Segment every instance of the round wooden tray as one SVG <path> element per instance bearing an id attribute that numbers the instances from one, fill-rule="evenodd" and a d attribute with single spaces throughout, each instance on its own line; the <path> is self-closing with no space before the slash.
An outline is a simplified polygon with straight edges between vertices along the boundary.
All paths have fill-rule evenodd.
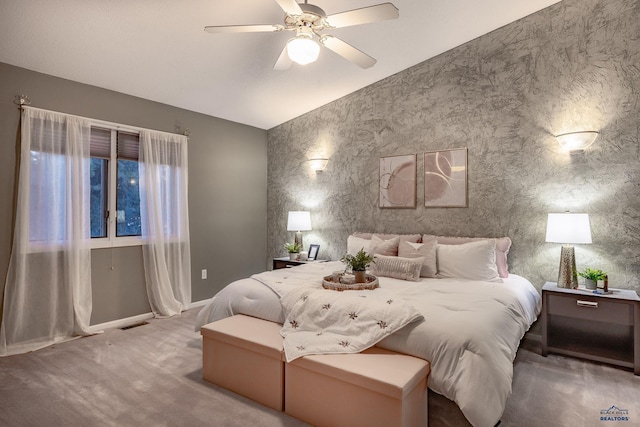
<path id="1" fill-rule="evenodd" d="M 379 282 L 377 277 L 369 274 L 365 275 L 366 282 L 362 283 L 353 283 L 347 284 L 336 281 L 333 275 L 324 277 L 323 280 L 322 287 L 326 289 L 338 291 L 353 290 L 372 290 L 379 287 Z"/>

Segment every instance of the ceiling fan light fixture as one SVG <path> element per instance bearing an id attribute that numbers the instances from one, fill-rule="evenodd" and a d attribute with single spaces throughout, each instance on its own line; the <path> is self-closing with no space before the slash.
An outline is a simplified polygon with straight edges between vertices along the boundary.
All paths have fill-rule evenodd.
<path id="1" fill-rule="evenodd" d="M 290 59 L 295 62 L 301 65 L 306 65 L 317 60 L 320 51 L 320 47 L 316 41 L 306 34 L 300 34 L 289 41 L 287 45 L 287 52 Z"/>

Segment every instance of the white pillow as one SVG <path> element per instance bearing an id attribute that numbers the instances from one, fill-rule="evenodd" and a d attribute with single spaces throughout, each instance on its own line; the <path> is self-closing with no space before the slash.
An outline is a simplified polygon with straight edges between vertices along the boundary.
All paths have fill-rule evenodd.
<path id="1" fill-rule="evenodd" d="M 415 243 L 404 241 L 399 242 L 398 255 L 399 257 L 410 258 L 418 258 L 423 257 L 425 260 L 422 266 L 420 276 L 432 278 L 437 276 L 436 250 L 437 242 L 434 238 L 424 243 Z"/>
<path id="2" fill-rule="evenodd" d="M 371 240 L 369 239 L 365 239 L 357 237 L 350 235 L 347 241 L 347 253 L 355 256 L 363 248 L 365 252 L 369 252 Z"/>
<path id="3" fill-rule="evenodd" d="M 496 263 L 496 243 L 495 239 L 479 241 L 456 245 L 437 245 L 437 254 L 438 278 L 461 278 L 486 281 L 502 282 L 499 276 Z"/>
<path id="4" fill-rule="evenodd" d="M 388 277 L 411 281 L 419 281 L 421 268 L 425 258 L 404 258 L 392 256 L 375 255 L 375 263 L 371 264 L 370 268 L 372 275 Z"/>
<path id="5" fill-rule="evenodd" d="M 510 237 L 501 237 L 499 238 L 495 238 L 496 242 L 496 260 L 499 276 L 502 278 L 507 278 L 509 277 L 507 256 L 512 243 Z M 430 239 L 436 239 L 439 244 L 450 245 L 468 243 L 474 241 L 486 240 L 491 238 L 465 237 L 437 236 L 424 234 L 422 237 L 422 241 L 424 242 Z"/>

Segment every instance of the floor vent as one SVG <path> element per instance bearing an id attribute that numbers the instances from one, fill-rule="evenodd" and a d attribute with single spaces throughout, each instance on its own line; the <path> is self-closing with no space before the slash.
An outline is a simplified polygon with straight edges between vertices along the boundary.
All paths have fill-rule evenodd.
<path id="1" fill-rule="evenodd" d="M 120 328 L 122 330 L 126 330 L 149 324 L 150 323 L 146 321 L 142 321 L 142 322 L 137 323 L 127 326 Z"/>

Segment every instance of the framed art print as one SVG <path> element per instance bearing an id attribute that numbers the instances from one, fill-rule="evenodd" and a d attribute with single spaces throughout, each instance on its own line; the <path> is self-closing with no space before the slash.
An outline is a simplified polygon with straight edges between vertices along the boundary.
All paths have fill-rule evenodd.
<path id="1" fill-rule="evenodd" d="M 416 208 L 416 154 L 406 155 L 384 157 L 380 157 L 379 174 L 379 207 L 384 208 Z"/>
<path id="2" fill-rule="evenodd" d="M 311 244 L 308 251 L 308 260 L 313 261 L 315 261 L 317 258 L 320 246 L 321 245 L 315 244 Z"/>
<path id="3" fill-rule="evenodd" d="M 468 207 L 467 176 L 467 148 L 462 149 L 444 150 L 424 153 L 424 198 L 425 207 L 432 207 L 436 208 L 445 207 Z"/>

